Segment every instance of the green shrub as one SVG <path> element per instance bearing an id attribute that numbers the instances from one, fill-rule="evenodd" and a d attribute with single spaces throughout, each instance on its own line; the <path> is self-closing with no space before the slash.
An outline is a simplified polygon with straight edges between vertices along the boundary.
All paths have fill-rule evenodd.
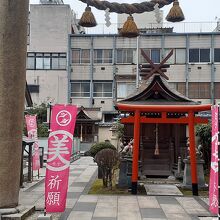
<path id="1" fill-rule="evenodd" d="M 211 123 L 207 123 L 209 124 L 204 124 L 196 126 L 196 136 L 200 137 L 199 138 L 199 141 L 202 146 L 202 148 L 203 158 L 205 162 L 204 166 L 205 170 L 209 170 L 210 166 L 211 158 Z"/>
<path id="2" fill-rule="evenodd" d="M 86 156 L 90 156 L 95 157 L 96 154 L 103 149 L 111 149 L 116 150 L 115 146 L 113 145 L 109 142 L 101 142 L 94 144 L 90 149 L 90 150 L 86 152 L 85 153 Z"/>
<path id="3" fill-rule="evenodd" d="M 43 124 L 38 124 L 38 136 L 41 137 L 48 137 L 49 135 L 49 133 L 48 128 L 49 128 L 47 124 L 41 123 Z"/>

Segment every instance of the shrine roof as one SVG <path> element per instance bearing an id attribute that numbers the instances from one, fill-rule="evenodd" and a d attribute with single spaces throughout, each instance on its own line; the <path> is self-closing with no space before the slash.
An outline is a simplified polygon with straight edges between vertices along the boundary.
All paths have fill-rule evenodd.
<path id="1" fill-rule="evenodd" d="M 158 74 L 154 74 L 153 76 L 146 81 L 142 82 L 140 87 L 132 94 L 126 98 L 116 103 L 120 104 L 143 105 L 199 105 L 200 103 L 194 101 L 183 95 L 174 89 L 171 88 L 166 80 Z"/>
<path id="2" fill-rule="evenodd" d="M 78 107 L 77 118 L 77 122 L 94 122 L 101 121 L 101 117 L 102 117 L 100 113 L 100 108 L 84 108 L 82 105 L 79 109 Z"/>

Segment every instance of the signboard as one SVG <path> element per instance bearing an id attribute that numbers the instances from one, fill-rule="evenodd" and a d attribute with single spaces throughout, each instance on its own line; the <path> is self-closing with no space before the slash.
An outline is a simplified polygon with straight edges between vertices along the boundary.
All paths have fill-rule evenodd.
<path id="1" fill-rule="evenodd" d="M 46 212 L 62 212 L 65 210 L 67 193 L 70 161 L 72 150 L 73 135 L 75 127 L 76 118 L 77 112 L 77 107 L 72 105 L 56 105 L 52 106 L 51 113 L 50 128 L 50 132 L 48 140 L 48 154 L 46 170 L 45 187 L 45 202 Z"/>

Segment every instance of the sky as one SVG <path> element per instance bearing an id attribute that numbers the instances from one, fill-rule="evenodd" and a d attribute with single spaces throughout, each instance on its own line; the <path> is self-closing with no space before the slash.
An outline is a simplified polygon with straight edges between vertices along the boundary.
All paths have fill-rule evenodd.
<path id="1" fill-rule="evenodd" d="M 185 22 L 214 22 L 218 20 L 216 19 L 220 19 L 220 0 L 179 0 L 180 4 L 181 7 L 185 16 Z M 78 0 L 63 0 L 65 4 L 69 4 L 76 14 L 78 19 L 79 18 L 80 18 L 86 6 L 86 4 Z M 92 9 L 98 23 L 104 23 L 104 11 L 97 10 L 93 6 Z M 108 0 L 109 2 L 130 3 L 139 3 L 145 1 L 143 0 Z M 173 4 L 169 4 L 171 5 L 165 6 L 161 9 L 164 11 L 164 16 L 165 18 Z M 116 23 L 116 13 L 111 13 L 111 21 L 112 23 Z M 32 4 L 38 4 L 40 0 L 29 0 L 31 5 Z"/>

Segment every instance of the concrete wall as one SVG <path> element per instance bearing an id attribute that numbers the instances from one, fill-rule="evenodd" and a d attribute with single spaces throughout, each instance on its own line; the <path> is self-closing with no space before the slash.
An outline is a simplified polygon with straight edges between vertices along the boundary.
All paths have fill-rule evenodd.
<path id="1" fill-rule="evenodd" d="M 29 51 L 46 52 L 66 52 L 68 45 L 68 36 L 71 32 L 71 10 L 69 5 L 30 5 L 30 42 Z"/>
<path id="2" fill-rule="evenodd" d="M 26 76 L 28 83 L 28 84 L 32 84 L 39 85 L 39 93 L 31 93 L 32 99 L 35 104 L 39 104 L 45 102 L 49 102 L 47 101 L 54 103 L 66 104 L 67 102 L 67 83 L 68 85 L 67 72 L 64 70 L 34 70 L 27 70 L 26 72 Z"/>
<path id="3" fill-rule="evenodd" d="M 30 35 L 29 39 L 28 52 L 40 53 L 44 52 L 49 53 L 66 53 L 66 60 L 68 60 L 68 36 L 71 32 L 72 14 L 71 9 L 69 5 L 30 5 L 30 12 L 29 19 L 30 27 Z M 39 85 L 39 93 L 33 93 L 31 94 L 34 104 L 41 104 L 42 102 L 49 101 L 53 103 L 68 103 L 68 83 L 67 64 L 66 66 L 66 70 L 27 70 L 26 77 L 28 84 L 32 84 Z"/>
<path id="4" fill-rule="evenodd" d="M 112 132 L 108 129 L 110 129 L 110 127 L 103 127 L 99 126 L 99 142 L 105 142 L 103 141 L 107 140 L 111 141 Z"/>

